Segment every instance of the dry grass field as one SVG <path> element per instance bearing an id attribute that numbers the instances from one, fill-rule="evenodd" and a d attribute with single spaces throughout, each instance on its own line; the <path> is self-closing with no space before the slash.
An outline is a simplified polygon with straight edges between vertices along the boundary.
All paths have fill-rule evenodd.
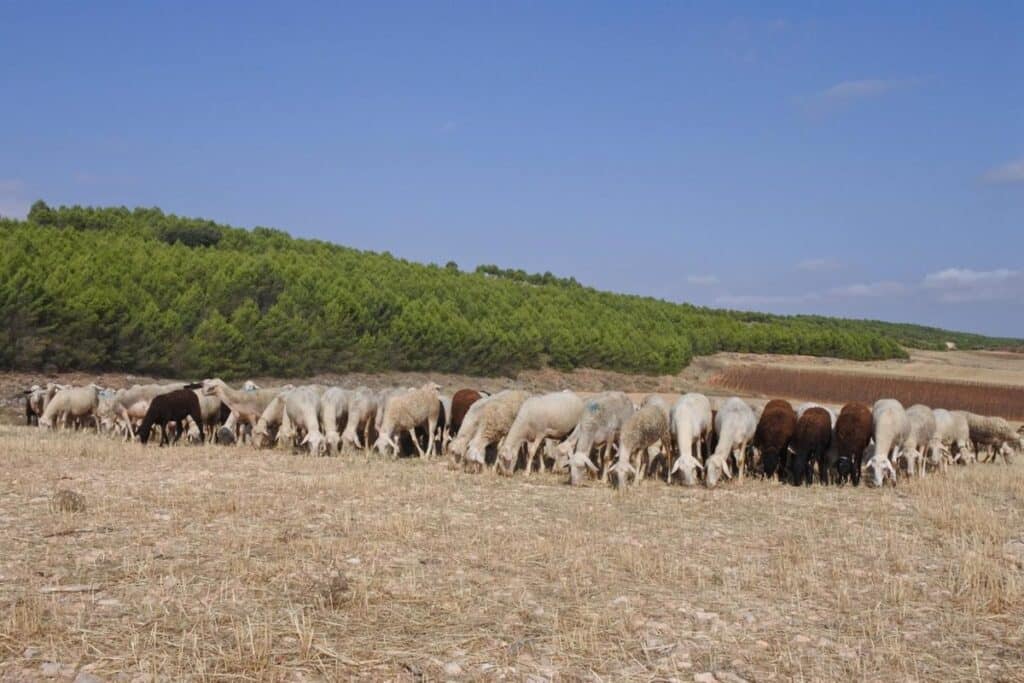
<path id="1" fill-rule="evenodd" d="M 42 433 L 22 427 L 0 427 L 0 680 L 134 680 L 711 680 L 1024 681 L 1024 466 L 981 465 L 888 488 L 796 488 L 748 480 L 709 491 L 648 482 L 622 494 L 594 484 L 572 491 L 553 475 L 506 478 L 452 472 L 441 461 L 395 460 L 350 453 L 332 459 L 212 447 L 143 448 L 90 435 Z M 62 504 L 61 489 L 81 494 L 85 509 Z"/>

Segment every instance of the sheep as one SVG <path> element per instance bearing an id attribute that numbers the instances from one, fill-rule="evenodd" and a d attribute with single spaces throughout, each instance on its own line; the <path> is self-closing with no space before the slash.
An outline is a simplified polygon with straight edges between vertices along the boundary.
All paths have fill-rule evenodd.
<path id="1" fill-rule="evenodd" d="M 337 452 L 341 438 L 339 429 L 343 430 L 348 416 L 349 402 L 352 392 L 338 387 L 331 387 L 324 392 L 320 399 L 319 407 L 321 424 L 325 434 L 327 452 Z"/>
<path id="2" fill-rule="evenodd" d="M 186 418 L 191 418 L 196 424 L 202 438 L 202 414 L 200 408 L 198 396 L 190 389 L 183 388 L 159 395 L 153 398 L 138 430 L 138 435 L 142 444 L 148 443 L 153 425 L 161 426 L 161 437 L 160 446 L 168 444 L 168 422 L 175 422 L 179 427 L 179 434 L 184 425 Z"/>
<path id="3" fill-rule="evenodd" d="M 733 478 L 728 456 L 732 455 L 735 462 L 738 477 L 742 477 L 746 449 L 753 438 L 756 430 L 757 420 L 753 410 L 741 399 L 732 396 L 723 404 L 715 416 L 715 429 L 717 440 L 714 450 L 705 462 L 705 485 L 709 488 L 715 487 L 723 474 L 727 478 Z"/>
<path id="4" fill-rule="evenodd" d="M 969 429 L 965 415 L 959 414 L 940 408 L 932 410 L 935 421 L 935 430 L 926 448 L 927 457 L 924 464 L 936 469 L 944 471 L 948 462 L 959 462 L 966 454 L 970 440 Z M 953 450 L 955 446 L 956 452 L 955 456 Z"/>
<path id="5" fill-rule="evenodd" d="M 448 446 L 448 451 L 452 458 L 453 463 L 457 464 L 466 458 L 469 441 L 476 435 L 478 424 L 483 408 L 492 397 L 484 396 L 471 404 L 463 417 L 458 430 Z"/>
<path id="6" fill-rule="evenodd" d="M 873 437 L 875 445 L 872 457 L 862 467 L 871 471 L 872 477 L 869 483 L 877 487 L 882 486 L 887 479 L 896 485 L 896 471 L 893 465 L 909 433 L 909 423 L 905 410 L 900 402 L 894 399 L 881 399 L 874 404 L 872 411 Z"/>
<path id="7" fill-rule="evenodd" d="M 622 488 L 628 484 L 631 477 L 639 481 L 644 478 L 649 463 L 645 463 L 649 447 L 659 443 L 666 454 L 671 453 L 671 434 L 669 424 L 669 408 L 663 399 L 656 395 L 647 396 L 640 408 L 627 419 L 620 430 L 617 461 L 609 470 L 614 488 Z M 638 457 L 635 466 L 632 459 L 635 452 Z"/>
<path id="8" fill-rule="evenodd" d="M 100 387 L 94 384 L 81 387 L 69 387 L 58 390 L 47 404 L 45 411 L 38 420 L 38 427 L 46 429 L 53 429 L 56 420 L 60 420 L 64 425 L 70 419 L 91 419 L 98 429 L 95 413 L 98 405 Z"/>
<path id="9" fill-rule="evenodd" d="M 391 396 L 385 404 L 378 437 L 373 447 L 383 454 L 386 447 L 390 447 L 396 456 L 400 448 L 396 440 L 402 431 L 408 432 L 420 457 L 429 457 L 433 455 L 434 441 L 433 436 L 438 421 L 440 405 L 439 396 L 440 385 L 429 381 L 420 388 Z M 426 454 L 422 449 L 415 433 L 416 427 L 426 426 L 428 441 Z"/>
<path id="10" fill-rule="evenodd" d="M 506 390 L 474 404 L 468 413 L 456 440 L 461 440 L 465 431 L 465 445 L 460 444 L 459 448 L 465 448 L 465 460 L 467 465 L 481 471 L 485 465 L 487 449 L 492 445 L 498 444 L 508 433 L 521 406 L 530 396 L 528 392 L 519 390 Z M 479 410 L 473 410 L 480 404 Z M 453 442 L 452 449 L 457 448 Z"/>
<path id="11" fill-rule="evenodd" d="M 571 435 L 556 450 L 561 458 L 565 456 L 570 476 L 570 485 L 580 485 L 587 470 L 597 473 L 598 469 L 591 458 L 591 453 L 595 448 L 603 446 L 603 452 L 601 468 L 602 480 L 606 480 L 607 468 L 610 464 L 612 449 L 623 425 L 634 412 L 633 404 L 623 392 L 605 392 L 587 400 L 584 404 L 580 419 Z"/>
<path id="12" fill-rule="evenodd" d="M 367 387 L 361 386 L 351 392 L 348 405 L 348 417 L 346 425 L 341 436 L 342 445 L 350 445 L 355 448 L 362 448 L 364 443 L 369 444 L 371 432 L 375 425 L 377 416 L 382 413 L 380 409 L 380 396 Z M 364 439 L 360 442 L 360 431 Z"/>
<path id="13" fill-rule="evenodd" d="M 304 434 L 300 446 L 308 446 L 309 452 L 314 455 L 320 455 L 325 451 L 326 445 L 323 434 L 320 430 L 319 415 L 320 411 L 321 387 L 313 386 L 301 386 L 283 394 L 285 413 L 291 426 L 295 429 L 297 434 Z"/>
<path id="14" fill-rule="evenodd" d="M 38 420 L 45 410 L 46 404 L 56 391 L 56 385 L 50 383 L 45 389 L 39 385 L 34 385 L 27 390 L 22 392 L 25 397 L 25 407 L 26 425 L 31 426 L 38 425 Z"/>
<path id="15" fill-rule="evenodd" d="M 464 419 L 471 406 L 484 395 L 475 389 L 464 388 L 455 392 L 451 399 L 451 405 L 448 417 L 444 440 L 442 446 L 442 452 L 447 452 L 450 442 L 458 433 Z"/>
<path id="16" fill-rule="evenodd" d="M 758 462 L 757 469 L 762 476 L 770 479 L 778 475 L 781 480 L 785 467 L 785 461 L 789 445 L 796 429 L 798 417 L 796 412 L 788 401 L 776 399 L 766 404 L 758 421 L 753 439 L 753 454 Z"/>
<path id="17" fill-rule="evenodd" d="M 1015 449 L 1020 447 L 1021 437 L 1010 425 L 1006 420 L 1000 417 L 983 416 L 972 413 L 965 413 L 968 424 L 970 440 L 973 442 L 975 451 L 980 456 L 983 448 L 986 453 L 986 460 L 995 461 L 997 457 L 1001 455 L 1006 463 L 1011 462 L 1009 457 Z"/>
<path id="18" fill-rule="evenodd" d="M 838 459 L 836 465 L 838 483 L 845 483 L 848 478 L 854 486 L 859 485 L 863 457 L 869 446 L 872 435 L 873 419 L 871 409 L 865 404 L 855 402 L 844 405 L 836 421 L 833 435 L 833 439 Z"/>
<path id="19" fill-rule="evenodd" d="M 525 474 L 529 476 L 533 467 L 533 462 L 538 450 L 545 438 L 563 439 L 576 427 L 583 410 L 583 401 L 574 392 L 566 391 L 531 397 L 522 403 L 498 453 L 499 470 L 506 474 L 511 474 L 515 468 L 520 451 L 524 444 L 528 444 Z M 542 472 L 545 468 L 542 455 L 539 467 Z"/>
<path id="20" fill-rule="evenodd" d="M 822 408 L 827 411 L 830 417 L 831 426 L 834 427 L 838 416 L 833 409 L 818 403 L 810 402 L 805 402 L 796 407 L 796 413 L 798 420 L 808 409 L 816 407 Z"/>
<path id="21" fill-rule="evenodd" d="M 258 449 L 272 447 L 275 441 L 289 437 L 288 428 L 283 435 L 281 427 L 287 420 L 285 405 L 285 397 L 289 392 L 285 391 L 279 394 L 271 400 L 258 419 L 252 433 L 252 442 Z"/>
<path id="22" fill-rule="evenodd" d="M 697 393 L 686 393 L 673 405 L 670 416 L 670 429 L 675 441 L 677 457 L 667 475 L 670 484 L 673 474 L 680 472 L 684 485 L 693 487 L 697 482 L 697 471 L 704 468 L 703 461 L 704 449 L 713 426 L 711 404 L 705 395 Z"/>
<path id="23" fill-rule="evenodd" d="M 812 484 L 815 461 L 818 465 L 819 481 L 824 484 L 829 482 L 828 467 L 824 461 L 825 455 L 831 443 L 832 429 L 832 421 L 829 413 L 824 407 L 814 406 L 806 409 L 797 421 L 796 428 L 788 450 L 787 461 L 791 484 L 798 487 L 801 483 Z"/>
<path id="24" fill-rule="evenodd" d="M 272 400 L 279 394 L 290 387 L 266 389 L 234 390 L 218 378 L 203 380 L 202 389 L 204 394 L 217 396 L 222 402 L 230 408 L 235 418 L 234 424 L 238 426 L 245 425 L 254 426 L 263 412 Z"/>
<path id="25" fill-rule="evenodd" d="M 905 461 L 908 475 L 912 476 L 916 473 L 923 477 L 925 473 L 924 460 L 925 452 L 931 442 L 936 430 L 936 420 L 930 407 L 920 404 L 916 404 L 906 409 L 906 415 L 909 426 L 907 436 L 901 449 L 901 454 Z"/>

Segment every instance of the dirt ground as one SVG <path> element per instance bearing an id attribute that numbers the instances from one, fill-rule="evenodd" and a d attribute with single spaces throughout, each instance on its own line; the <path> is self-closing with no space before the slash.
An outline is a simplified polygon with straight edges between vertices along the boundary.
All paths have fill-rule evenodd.
<path id="1" fill-rule="evenodd" d="M 394 460 L 352 452 L 328 459 L 223 447 L 148 448 L 89 435 L 0 426 L 0 679 L 5 680 L 482 680 L 706 681 L 771 680 L 1024 680 L 1024 465 L 977 465 L 887 489 L 797 487 L 747 480 L 709 491 L 649 481 L 621 494 L 595 483 L 573 490 L 552 474 L 508 478 L 451 471 L 442 461 Z"/>

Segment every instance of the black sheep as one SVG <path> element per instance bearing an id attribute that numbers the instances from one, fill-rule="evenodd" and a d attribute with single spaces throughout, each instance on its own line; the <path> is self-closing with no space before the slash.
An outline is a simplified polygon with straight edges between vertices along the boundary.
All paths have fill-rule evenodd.
<path id="1" fill-rule="evenodd" d="M 168 422 L 175 422 L 178 426 L 179 436 L 183 428 L 185 419 L 190 417 L 196 424 L 200 432 L 201 442 L 203 438 L 203 422 L 198 398 L 193 390 L 185 388 L 159 395 L 152 400 L 137 432 L 143 445 L 147 443 L 153 426 L 158 424 L 161 428 L 161 446 L 169 443 L 167 426 Z"/>

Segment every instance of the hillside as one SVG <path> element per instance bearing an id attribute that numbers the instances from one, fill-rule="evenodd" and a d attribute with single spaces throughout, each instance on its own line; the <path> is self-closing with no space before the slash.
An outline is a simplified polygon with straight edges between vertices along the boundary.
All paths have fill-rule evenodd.
<path id="1" fill-rule="evenodd" d="M 907 325 L 806 316 L 784 316 L 716 310 L 594 290 L 573 280 L 484 266 L 469 274 L 454 266 L 420 265 L 380 253 L 363 252 L 266 228 L 247 230 L 165 214 L 158 209 L 51 207 L 37 201 L 26 221 L 0 220 L 0 315 L 3 321 L 0 368 L 23 370 L 104 370 L 172 375 L 253 375 L 302 376 L 324 371 L 430 370 L 476 374 L 503 374 L 546 366 L 564 369 L 587 367 L 635 373 L 675 373 L 696 356 L 722 351 L 830 356 L 860 360 L 904 357 L 903 347 L 939 349 L 950 339 L 963 349 L 1020 348 L 1023 342 Z"/>

